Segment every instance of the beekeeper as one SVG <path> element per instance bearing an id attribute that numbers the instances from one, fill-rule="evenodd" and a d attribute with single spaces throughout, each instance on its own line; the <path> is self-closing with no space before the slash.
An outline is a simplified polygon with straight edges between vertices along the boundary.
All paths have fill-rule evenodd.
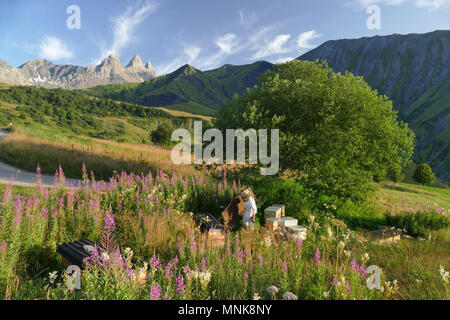
<path id="1" fill-rule="evenodd" d="M 257 211 L 257 209 L 253 193 L 249 190 L 247 189 L 243 191 L 242 191 L 241 195 L 244 201 L 244 207 L 243 222 L 246 227 L 249 226 L 253 225 Z"/>

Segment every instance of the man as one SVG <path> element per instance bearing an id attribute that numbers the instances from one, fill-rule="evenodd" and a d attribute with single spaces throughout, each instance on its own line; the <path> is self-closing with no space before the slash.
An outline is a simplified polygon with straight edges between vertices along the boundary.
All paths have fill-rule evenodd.
<path id="1" fill-rule="evenodd" d="M 244 201 L 244 209 L 243 222 L 246 227 L 253 225 L 257 211 L 257 209 L 255 201 L 253 194 L 250 190 L 246 189 L 246 190 L 242 191 L 241 195 Z"/>

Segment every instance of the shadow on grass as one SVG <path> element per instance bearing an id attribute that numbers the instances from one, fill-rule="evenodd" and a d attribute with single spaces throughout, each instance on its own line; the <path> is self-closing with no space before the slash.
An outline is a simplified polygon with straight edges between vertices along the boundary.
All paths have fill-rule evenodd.
<path id="1" fill-rule="evenodd" d="M 33 278 L 46 275 L 49 272 L 56 271 L 54 270 L 61 271 L 62 269 L 62 265 L 59 256 L 55 251 L 48 247 L 41 246 L 35 245 L 21 252 L 21 260 L 24 262 L 25 268 L 24 272 L 28 277 Z"/>
<path id="2" fill-rule="evenodd" d="M 86 146 L 86 151 L 66 148 L 44 143 L 37 144 L 32 142 L 20 141 L 20 143 L 15 143 L 11 141 L 5 141 L 0 144 L 0 160 L 13 166 L 27 171 L 34 172 L 39 164 L 42 174 L 53 175 L 61 164 L 65 177 L 81 179 L 83 162 L 85 163 L 89 176 L 91 171 L 93 171 L 97 180 L 107 180 L 114 175 L 114 171 L 118 172 L 125 171 L 129 173 L 133 172 L 136 174 L 147 173 L 151 170 L 161 169 L 154 164 L 149 162 L 140 154 L 133 155 L 129 154 L 125 157 L 119 155 L 118 158 L 114 158 L 110 155 L 93 152 Z"/>

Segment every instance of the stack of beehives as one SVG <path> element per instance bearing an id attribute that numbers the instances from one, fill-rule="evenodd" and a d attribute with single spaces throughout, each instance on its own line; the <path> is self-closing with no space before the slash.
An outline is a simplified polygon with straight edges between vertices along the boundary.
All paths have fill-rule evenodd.
<path id="1" fill-rule="evenodd" d="M 298 220 L 294 218 L 288 217 L 285 214 L 285 205 L 275 204 L 264 210 L 264 215 L 266 224 L 265 225 L 267 229 L 273 232 L 283 232 L 290 236 L 304 240 L 306 239 L 307 229 L 305 227 L 298 225 Z"/>

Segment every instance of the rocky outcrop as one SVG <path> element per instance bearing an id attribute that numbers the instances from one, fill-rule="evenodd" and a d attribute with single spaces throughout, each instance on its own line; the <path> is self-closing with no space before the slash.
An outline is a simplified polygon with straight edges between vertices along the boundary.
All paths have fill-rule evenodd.
<path id="1" fill-rule="evenodd" d="M 89 88 L 100 85 L 113 84 L 128 83 L 132 82 L 139 83 L 155 78 L 156 74 L 149 61 L 145 67 L 138 55 L 135 56 L 126 67 L 122 66 L 118 57 L 111 54 L 103 60 L 99 65 L 84 67 L 68 65 L 57 65 L 42 59 L 30 61 L 17 68 L 10 66 L 5 62 L 0 59 L 0 82 L 18 85 L 29 85 L 50 88 L 79 89 Z"/>

